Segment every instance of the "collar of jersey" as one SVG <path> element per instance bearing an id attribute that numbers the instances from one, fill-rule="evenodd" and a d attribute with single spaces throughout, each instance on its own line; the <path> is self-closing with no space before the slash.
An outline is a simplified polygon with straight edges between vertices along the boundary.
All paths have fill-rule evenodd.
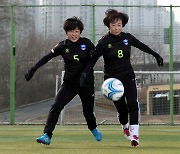
<path id="1" fill-rule="evenodd" d="M 114 35 L 109 32 L 109 36 L 111 36 L 113 38 L 119 38 L 120 37 L 122 32 L 118 35 Z"/>

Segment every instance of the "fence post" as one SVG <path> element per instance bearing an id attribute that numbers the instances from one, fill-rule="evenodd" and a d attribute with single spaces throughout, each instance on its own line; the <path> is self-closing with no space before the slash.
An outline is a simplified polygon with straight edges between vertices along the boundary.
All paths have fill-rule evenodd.
<path id="1" fill-rule="evenodd" d="M 61 112 L 60 115 L 60 125 L 63 126 L 64 124 L 64 117 L 66 106 L 65 106 Z M 66 71 L 62 71 L 61 78 L 61 85 L 62 85 L 65 72 Z M 58 83 L 59 77 L 58 79 L 57 77 L 57 85 Z M 57 90 L 58 90 L 58 89 L 57 88 Z M 57 92 L 56 93 L 57 95 Z"/>
<path id="2" fill-rule="evenodd" d="M 10 36 L 11 34 L 10 49 L 10 124 L 13 125 L 14 123 L 15 116 L 14 112 L 15 108 L 15 35 L 14 18 L 14 7 L 12 4 L 10 7 L 10 22 L 11 32 Z"/>
<path id="3" fill-rule="evenodd" d="M 95 4 L 93 4 L 92 7 L 92 41 L 95 45 Z"/>
<path id="4" fill-rule="evenodd" d="M 170 20 L 169 35 L 169 44 L 170 52 L 169 71 L 173 71 L 173 22 L 172 9 L 172 5 L 170 5 Z M 173 78 L 174 74 L 170 74 L 170 125 L 174 125 L 174 99 L 173 84 Z"/>

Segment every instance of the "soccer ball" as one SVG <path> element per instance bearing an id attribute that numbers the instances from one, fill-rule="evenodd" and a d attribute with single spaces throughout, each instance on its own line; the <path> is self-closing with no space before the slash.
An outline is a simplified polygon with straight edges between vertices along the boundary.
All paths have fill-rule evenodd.
<path id="1" fill-rule="evenodd" d="M 102 94 L 107 98 L 110 100 L 115 101 L 117 101 L 123 96 L 124 92 L 124 87 L 121 81 L 115 78 L 109 78 L 105 80 L 102 85 L 101 90 Z"/>

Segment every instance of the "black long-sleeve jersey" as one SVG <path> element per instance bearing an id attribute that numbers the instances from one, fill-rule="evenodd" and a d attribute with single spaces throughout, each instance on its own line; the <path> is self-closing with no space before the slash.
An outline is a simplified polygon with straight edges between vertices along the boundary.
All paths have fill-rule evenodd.
<path id="1" fill-rule="evenodd" d="M 141 42 L 132 35 L 128 33 L 121 32 L 120 35 L 116 36 L 109 33 L 100 39 L 93 54 L 91 62 L 89 62 L 87 66 L 84 71 L 84 72 L 88 72 L 89 69 L 95 65 L 100 56 L 103 56 L 104 60 L 104 68 L 105 78 L 114 77 L 118 78 L 122 81 L 124 81 L 129 78 L 135 78 L 135 75 L 130 61 L 131 47 L 132 46 L 133 46 L 143 51 L 152 55 L 157 58 L 158 56 L 159 58 L 159 54 L 154 51 L 148 47 L 148 46 Z"/>
<path id="2" fill-rule="evenodd" d="M 71 42 L 71 41 L 67 39 L 63 41 L 62 41 L 54 47 L 51 51 L 51 52 L 46 55 L 40 60 L 38 61 L 34 67 L 35 70 L 39 69 L 38 68 L 46 63 L 54 57 L 56 57 L 60 55 L 63 57 L 64 63 L 64 71 L 65 69 L 64 81 L 67 81 L 73 83 L 79 83 L 80 77 L 86 65 L 90 60 L 92 56 L 91 54 L 94 49 L 95 48 L 93 44 L 89 39 L 80 37 L 80 39 L 76 42 Z M 89 78 L 90 76 L 90 81 L 94 82 L 93 81 L 93 68 L 92 70 L 91 68 Z"/>

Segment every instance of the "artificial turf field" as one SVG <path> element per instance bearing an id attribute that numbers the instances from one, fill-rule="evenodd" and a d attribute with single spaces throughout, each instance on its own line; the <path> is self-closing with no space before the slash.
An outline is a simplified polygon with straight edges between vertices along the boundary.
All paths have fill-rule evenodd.
<path id="1" fill-rule="evenodd" d="M 130 154 L 128 153 L 137 154 L 180 154 L 180 126 L 143 126 L 140 127 L 140 145 L 137 147 L 131 147 L 130 142 L 125 139 L 119 125 L 102 125 L 98 127 L 101 132 L 103 136 L 103 141 L 97 142 L 92 135 L 85 125 L 80 125 L 60 126 L 56 126 L 50 146 L 36 143 L 35 138 L 41 136 L 44 125 L 0 125 L 0 154 Z"/>

